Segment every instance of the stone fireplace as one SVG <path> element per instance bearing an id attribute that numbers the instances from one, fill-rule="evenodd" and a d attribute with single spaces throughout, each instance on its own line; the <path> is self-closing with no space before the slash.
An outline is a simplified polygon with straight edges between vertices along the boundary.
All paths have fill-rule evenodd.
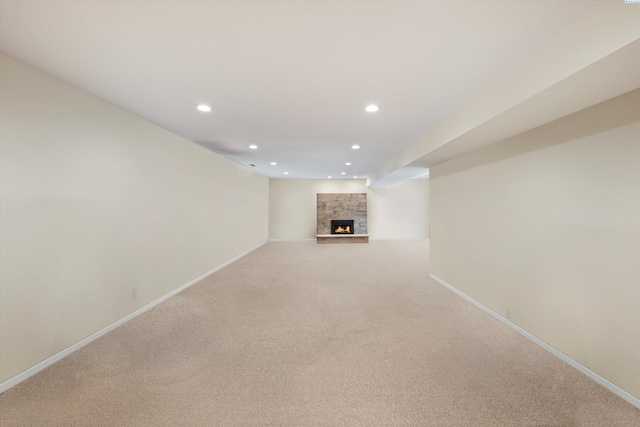
<path id="1" fill-rule="evenodd" d="M 367 219 L 367 200 L 366 193 L 317 193 L 317 243 L 364 243 L 368 242 Z"/>

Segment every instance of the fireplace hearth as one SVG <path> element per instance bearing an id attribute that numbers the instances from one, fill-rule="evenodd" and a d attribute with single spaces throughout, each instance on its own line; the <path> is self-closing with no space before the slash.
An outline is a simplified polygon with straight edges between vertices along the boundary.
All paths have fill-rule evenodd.
<path id="1" fill-rule="evenodd" d="M 331 220 L 331 234 L 354 234 L 354 220 Z"/>

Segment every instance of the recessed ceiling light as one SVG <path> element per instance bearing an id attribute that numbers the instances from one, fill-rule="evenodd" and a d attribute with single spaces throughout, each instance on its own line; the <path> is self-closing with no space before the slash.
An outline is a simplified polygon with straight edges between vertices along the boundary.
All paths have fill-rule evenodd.
<path id="1" fill-rule="evenodd" d="M 351 148 L 355 150 L 360 149 L 360 146 L 358 145 L 353 145 Z"/>
<path id="2" fill-rule="evenodd" d="M 199 111 L 204 112 L 209 112 L 213 109 L 209 106 L 204 104 L 198 104 L 196 107 Z"/>
<path id="3" fill-rule="evenodd" d="M 259 147 L 256 145 L 250 145 L 249 148 L 252 149 L 256 149 Z"/>
<path id="4" fill-rule="evenodd" d="M 332 177 L 333 176 L 328 176 L 328 179 L 331 179 Z"/>
<path id="5" fill-rule="evenodd" d="M 352 177 L 355 178 L 357 178 L 357 176 Z"/>
<path id="6" fill-rule="evenodd" d="M 277 165 L 277 162 L 271 162 L 270 165 Z"/>
<path id="7" fill-rule="evenodd" d="M 345 165 L 347 166 L 351 166 L 351 163 L 350 162 L 346 162 Z"/>
<path id="8" fill-rule="evenodd" d="M 373 104 L 369 105 L 365 108 L 366 111 L 371 113 L 373 112 L 377 112 L 379 109 L 380 108 L 376 105 Z"/>
<path id="9" fill-rule="evenodd" d="M 346 172 L 341 172 L 341 175 L 346 175 Z"/>
<path id="10" fill-rule="evenodd" d="M 284 172 L 284 175 L 288 175 L 289 173 L 288 172 Z"/>

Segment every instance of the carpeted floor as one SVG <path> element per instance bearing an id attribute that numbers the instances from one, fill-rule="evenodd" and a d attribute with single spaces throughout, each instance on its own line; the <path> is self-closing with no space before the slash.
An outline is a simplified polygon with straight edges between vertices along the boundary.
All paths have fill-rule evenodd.
<path id="1" fill-rule="evenodd" d="M 0 425 L 11 426 L 466 426 L 599 426 L 640 426 L 639 410 L 428 278 L 428 241 L 379 241 L 366 244 L 318 245 L 313 242 L 270 243 L 0 395 Z"/>

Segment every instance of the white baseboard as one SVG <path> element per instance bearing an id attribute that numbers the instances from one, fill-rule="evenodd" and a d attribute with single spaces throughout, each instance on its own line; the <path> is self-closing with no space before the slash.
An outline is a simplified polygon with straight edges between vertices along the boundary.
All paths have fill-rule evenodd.
<path id="1" fill-rule="evenodd" d="M 370 241 L 426 241 L 430 239 L 428 238 L 392 238 L 374 237 L 370 237 Z"/>
<path id="2" fill-rule="evenodd" d="M 568 356 L 510 321 L 449 284 L 433 274 L 430 274 L 430 278 L 469 302 L 493 317 L 511 328 L 525 337 L 578 370 L 636 407 L 640 409 L 640 400 L 634 396 Z"/>
<path id="3" fill-rule="evenodd" d="M 311 241 L 315 242 L 316 240 L 316 238 L 311 238 L 307 239 L 269 239 L 269 242 L 296 242 Z"/>
<path id="4" fill-rule="evenodd" d="M 65 357 L 130 320 L 145 312 L 171 297 L 182 291 L 228 265 L 252 252 L 267 243 L 264 242 L 259 245 L 231 259 L 163 296 L 115 322 L 105 327 L 61 351 L 55 354 L 0 384 L 0 394 Z"/>

